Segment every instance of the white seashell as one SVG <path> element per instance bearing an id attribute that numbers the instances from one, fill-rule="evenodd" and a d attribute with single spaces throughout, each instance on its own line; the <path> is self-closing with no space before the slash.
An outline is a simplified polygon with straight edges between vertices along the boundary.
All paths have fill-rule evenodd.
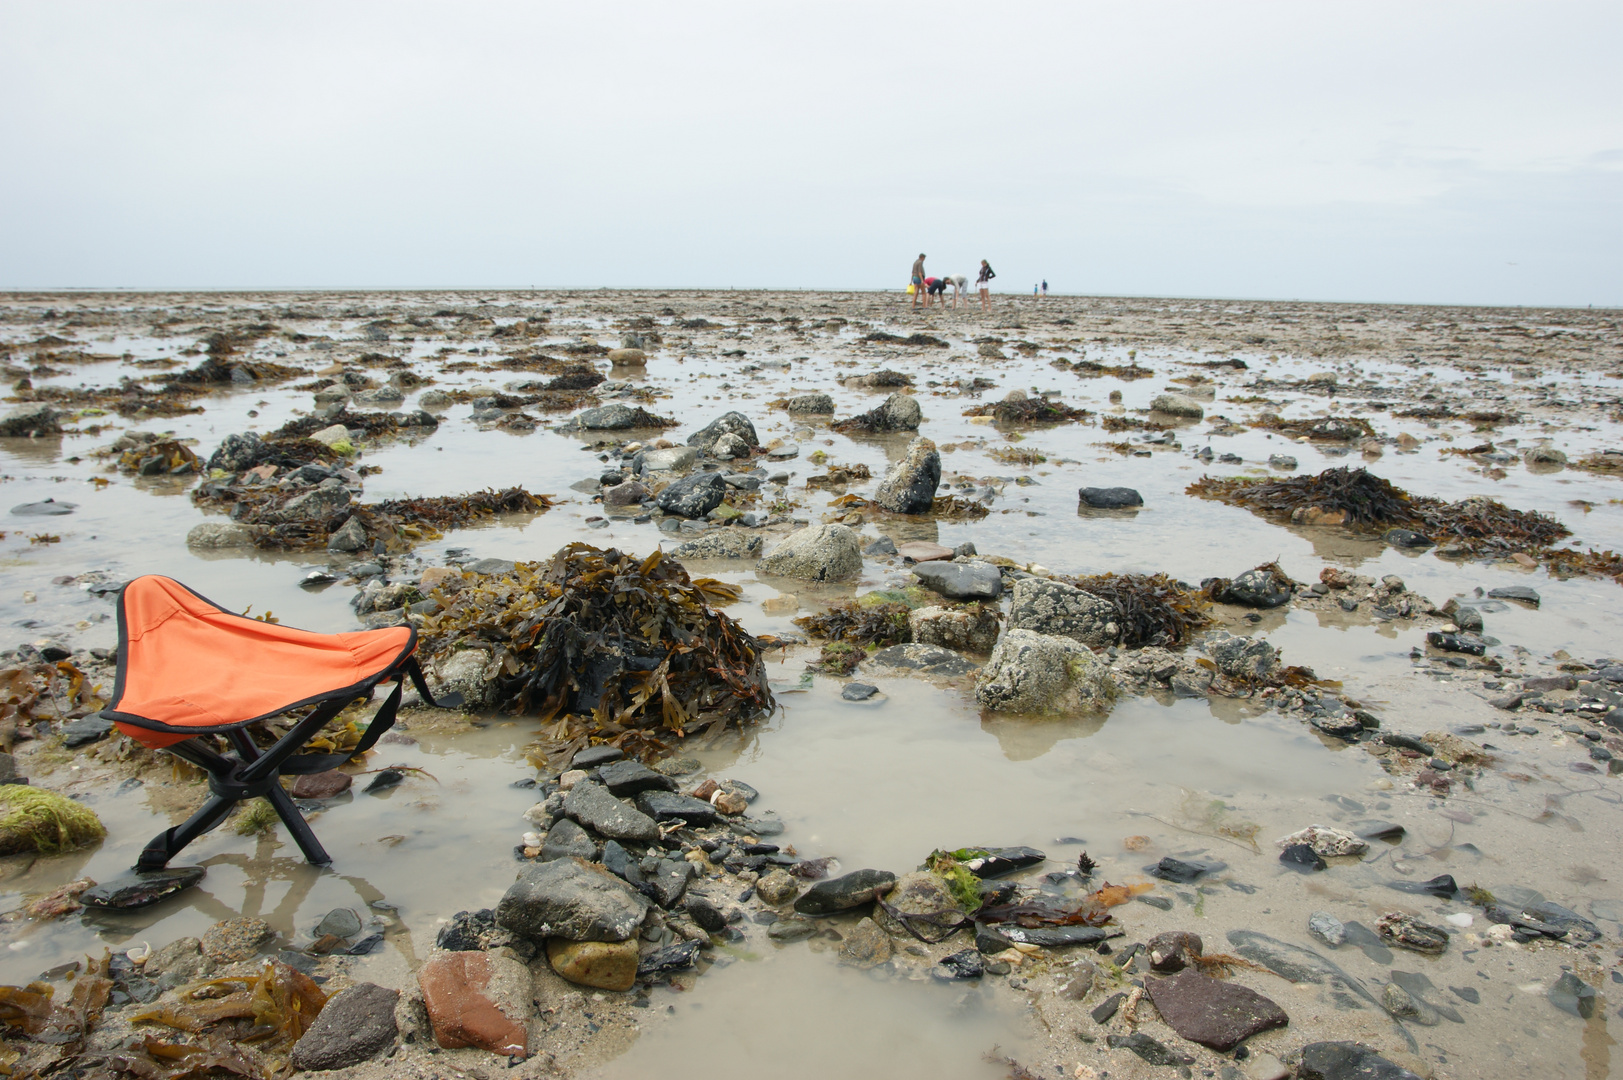
<path id="1" fill-rule="evenodd" d="M 125 955 L 130 962 L 138 965 L 142 964 L 150 957 L 152 950 L 150 945 L 144 941 L 140 946 L 126 950 Z"/>
<path id="2" fill-rule="evenodd" d="M 522 839 L 525 847 L 538 848 L 542 845 L 543 839 L 538 833 L 531 831 L 523 834 Z"/>

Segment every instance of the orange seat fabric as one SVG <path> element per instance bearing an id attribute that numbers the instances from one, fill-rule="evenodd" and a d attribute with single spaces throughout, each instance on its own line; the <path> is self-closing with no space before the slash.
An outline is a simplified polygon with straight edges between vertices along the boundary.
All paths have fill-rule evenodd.
<path id="1" fill-rule="evenodd" d="M 415 630 L 406 626 L 325 635 L 229 613 L 170 578 L 150 575 L 130 581 L 121 594 L 119 671 L 114 699 L 103 713 L 130 737 L 157 749 L 199 734 L 234 727 L 341 694 L 356 694 L 395 668 L 415 650 Z"/>

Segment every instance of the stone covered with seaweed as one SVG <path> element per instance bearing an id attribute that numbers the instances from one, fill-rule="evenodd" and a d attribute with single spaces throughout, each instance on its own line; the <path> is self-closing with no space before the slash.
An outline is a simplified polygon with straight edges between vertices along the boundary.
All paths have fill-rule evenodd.
<path id="1" fill-rule="evenodd" d="M 516 714 L 536 715 L 544 722 L 543 748 L 552 759 L 565 759 L 589 743 L 608 743 L 636 756 L 648 756 L 690 733 L 753 723 L 776 707 L 767 681 L 762 643 L 714 606 L 737 599 L 738 588 L 709 578 L 692 579 L 681 565 L 657 550 L 645 559 L 576 542 L 562 548 L 546 563 L 519 563 L 509 572 L 479 576 L 452 596 L 435 594 L 443 610 L 424 619 L 420 637 L 424 657 L 442 659 L 461 649 L 480 649 L 492 656 L 487 676 L 495 706 Z"/>

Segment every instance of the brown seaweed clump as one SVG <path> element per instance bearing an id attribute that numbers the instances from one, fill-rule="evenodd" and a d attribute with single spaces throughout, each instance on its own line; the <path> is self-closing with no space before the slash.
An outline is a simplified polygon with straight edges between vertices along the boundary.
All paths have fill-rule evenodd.
<path id="1" fill-rule="evenodd" d="M 190 404 L 185 395 L 151 389 L 135 381 L 126 380 L 117 387 L 97 388 L 46 386 L 19 391 L 11 400 L 22 402 L 42 402 L 73 410 L 98 409 L 129 418 L 147 419 L 161 417 L 173 417 L 204 412 L 202 407 Z"/>
<path id="2" fill-rule="evenodd" d="M 1362 418 L 1337 416 L 1298 420 L 1285 420 L 1276 413 L 1265 412 L 1255 422 L 1256 427 L 1279 432 L 1295 438 L 1305 437 L 1318 441 L 1351 442 L 1375 436 L 1375 432 L 1370 422 Z"/>
<path id="3" fill-rule="evenodd" d="M 869 466 L 859 463 L 848 465 L 832 465 L 826 474 L 813 476 L 807 479 L 805 486 L 809 490 L 843 488 L 854 482 L 870 480 L 872 475 Z"/>
<path id="4" fill-rule="evenodd" d="M 904 600 L 898 599 L 877 602 L 843 601 L 835 603 L 826 612 L 795 618 L 794 623 L 814 636 L 858 646 L 887 646 L 911 641 L 909 618 L 910 605 Z"/>
<path id="5" fill-rule="evenodd" d="M 195 452 L 181 442 L 171 439 L 139 446 L 123 452 L 120 456 L 117 464 L 121 471 L 143 475 L 183 475 L 202 471 L 202 465 Z"/>
<path id="6" fill-rule="evenodd" d="M 341 424 L 347 428 L 363 430 L 370 437 L 393 434 L 400 430 L 401 424 L 390 413 L 378 411 L 352 411 L 345 407 L 328 414 L 303 417 L 288 421 L 267 437 L 267 441 L 294 438 L 306 438 L 313 433 L 334 425 Z"/>
<path id="7" fill-rule="evenodd" d="M 1515 510 L 1489 498 L 1475 497 L 1451 503 L 1431 497 L 1413 495 L 1361 468 L 1339 467 L 1319 474 L 1258 481 L 1241 477 L 1226 479 L 1203 477 L 1187 489 L 1188 493 L 1251 509 L 1259 514 L 1286 516 L 1294 520 L 1341 524 L 1370 531 L 1396 527 L 1411 531 L 1456 553 L 1492 558 L 1530 553 L 1556 573 L 1601 575 L 1623 583 L 1623 556 L 1608 550 L 1555 549 L 1554 545 L 1569 536 L 1571 531 L 1554 518 L 1539 512 Z"/>
<path id="8" fill-rule="evenodd" d="M 1110 365 L 1084 359 L 1079 359 L 1070 365 L 1071 371 L 1081 377 L 1090 378 L 1109 376 L 1128 381 L 1152 377 L 1154 373 L 1153 369 L 1144 368 L 1131 361 L 1126 365 Z"/>
<path id="9" fill-rule="evenodd" d="M 44 661 L 21 664 L 0 670 L 0 751 L 11 752 L 20 724 L 44 720 L 63 721 L 81 718 L 99 709 L 105 704 L 95 696 L 95 688 L 84 673 L 69 660 L 53 662 Z"/>
<path id="10" fill-rule="evenodd" d="M 964 416 L 990 416 L 1000 423 L 1054 423 L 1080 421 L 1092 416 L 1092 412 L 1039 396 L 1010 399 L 974 407 L 964 411 Z"/>
<path id="11" fill-rule="evenodd" d="M 281 490 L 269 485 L 203 484 L 192 496 L 197 504 L 232 504 L 232 518 L 241 524 L 255 528 L 255 546 L 268 549 L 311 550 L 325 547 L 332 535 L 353 516 L 365 531 L 368 545 L 381 540 L 389 551 L 403 550 L 416 543 L 442 538 L 444 531 L 490 519 L 500 513 L 544 512 L 553 506 L 551 495 L 535 495 L 520 486 L 499 490 L 490 489 L 453 496 L 422 497 L 391 500 L 373 504 L 348 504 L 314 517 L 289 517 L 285 508 L 290 501 L 308 493 L 310 489 Z"/>
<path id="12" fill-rule="evenodd" d="M 949 342 L 927 334 L 916 332 L 905 336 L 901 336 L 882 331 L 874 331 L 862 336 L 861 341 L 868 343 L 891 344 L 920 347 L 950 348 Z"/>
<path id="13" fill-rule="evenodd" d="M 1044 463 L 1048 460 L 1044 454 L 1028 448 L 1018 447 L 996 447 L 988 451 L 989 456 L 1001 463 L 1009 465 L 1032 466 Z"/>
<path id="14" fill-rule="evenodd" d="M 1177 647 L 1187 643 L 1192 632 L 1210 624 L 1208 602 L 1199 590 L 1187 587 L 1164 573 L 1151 575 L 1106 573 L 1080 577 L 1056 576 L 1055 580 L 1071 585 L 1110 603 L 1115 610 L 1120 633 L 1119 644 L 1133 648 L 1148 646 Z"/>
<path id="15" fill-rule="evenodd" d="M 755 722 L 775 708 L 762 657 L 764 644 L 712 605 L 737 598 L 737 588 L 711 579 L 691 579 L 683 567 L 657 550 L 645 559 L 577 542 L 560 549 L 548 563 L 520 563 L 511 572 L 483 576 L 451 596 L 439 596 L 443 610 L 426 618 L 420 631 L 426 656 L 443 658 L 460 648 L 488 649 L 493 655 L 488 681 L 495 706 L 513 713 L 539 716 L 545 725 L 542 746 L 549 760 L 566 760 L 589 743 L 607 743 L 641 758 L 664 752 L 677 737 Z"/>
<path id="16" fill-rule="evenodd" d="M 1313 476 L 1296 476 L 1258 481 L 1241 477 L 1225 479 L 1205 477 L 1190 486 L 1186 493 L 1246 507 L 1259 512 L 1299 516 L 1298 511 L 1314 510 L 1321 516 L 1341 516 L 1346 524 L 1378 527 L 1409 526 L 1418 520 L 1410 494 L 1361 468 L 1337 467 Z"/>
<path id="17" fill-rule="evenodd" d="M 1101 426 L 1104 431 L 1113 433 L 1125 431 L 1148 431 L 1157 432 L 1170 430 L 1170 426 L 1138 418 L 1111 414 L 1101 417 Z"/>

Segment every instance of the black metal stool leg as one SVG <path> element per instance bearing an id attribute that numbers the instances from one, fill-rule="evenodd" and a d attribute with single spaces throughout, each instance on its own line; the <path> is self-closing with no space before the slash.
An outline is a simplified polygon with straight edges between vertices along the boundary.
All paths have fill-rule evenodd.
<path id="1" fill-rule="evenodd" d="M 308 862 L 318 866 L 329 865 L 332 861 L 309 825 L 302 816 L 287 791 L 278 784 L 270 789 L 265 796 L 274 808 Z"/>
<path id="2" fill-rule="evenodd" d="M 152 871 L 164 868 L 170 860 L 193 840 L 215 828 L 225 819 L 237 801 L 215 795 L 185 822 L 164 832 L 152 840 L 142 852 L 135 867 L 136 871 Z"/>

